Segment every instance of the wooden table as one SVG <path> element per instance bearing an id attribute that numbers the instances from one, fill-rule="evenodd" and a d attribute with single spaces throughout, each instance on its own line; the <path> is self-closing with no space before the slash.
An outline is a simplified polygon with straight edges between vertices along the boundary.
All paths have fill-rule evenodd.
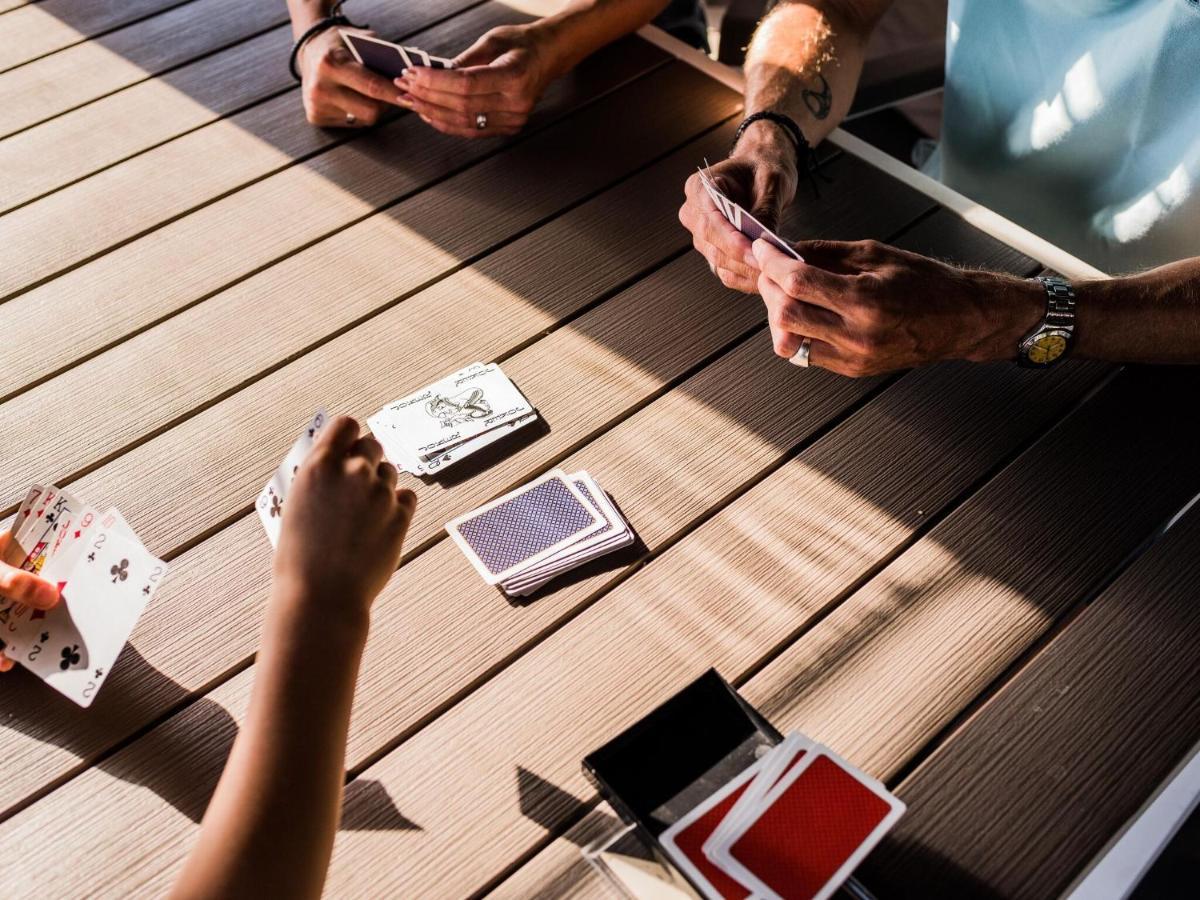
<path id="1" fill-rule="evenodd" d="M 247 702 L 272 553 L 251 504 L 302 423 L 318 405 L 364 418 L 388 401 L 472 360 L 498 360 L 540 410 L 548 427 L 449 481 L 415 485 L 421 506 L 401 568 L 377 603 L 349 741 L 346 813 L 328 882 L 331 897 L 595 894 L 577 847 L 612 824 L 580 773 L 580 757 L 712 665 L 784 730 L 801 728 L 898 788 L 911 812 L 862 874 L 883 895 L 1051 896 L 1070 882 L 1200 736 L 1200 511 L 1159 536 L 1200 487 L 1191 427 L 1196 374 L 1073 363 L 1047 374 L 962 363 L 860 382 L 790 366 L 771 355 L 761 302 L 722 289 L 675 220 L 683 181 L 702 159 L 721 157 L 740 115 L 738 94 L 654 41 L 633 36 L 601 52 L 552 89 L 526 132 L 510 141 L 444 139 L 407 114 L 366 133 L 310 128 L 283 65 L 290 39 L 280 3 L 159 0 L 112 4 L 2 1 L 0 17 L 0 514 L 8 518 L 30 482 L 55 480 L 98 504 L 116 504 L 172 570 L 95 705 L 84 712 L 20 671 L 1 679 L 0 883 L 6 896 L 161 895 L 186 854 Z M 641 541 L 516 607 L 483 583 L 442 530 L 444 521 L 555 466 L 590 469 L 627 514 Z M 966 263 L 1032 276 L 1042 264 L 972 227 L 934 197 L 831 145 L 830 187 L 800 199 L 783 229 L 788 236 L 883 240 Z M 358 0 L 353 12 L 385 35 L 453 53 L 491 26 L 528 17 L 503 3 Z"/>

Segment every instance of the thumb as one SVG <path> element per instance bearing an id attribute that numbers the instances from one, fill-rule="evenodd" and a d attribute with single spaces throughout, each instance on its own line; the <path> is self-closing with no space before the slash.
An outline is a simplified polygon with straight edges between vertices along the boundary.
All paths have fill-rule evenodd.
<path id="1" fill-rule="evenodd" d="M 38 609 L 49 609 L 59 601 L 58 589 L 52 584 L 31 573 L 20 570 L 0 563 L 0 595 L 18 603 Z"/>
<path id="2" fill-rule="evenodd" d="M 776 173 L 760 169 L 755 173 L 753 201 L 750 213 L 765 226 L 773 231 L 777 230 L 785 202 L 783 195 L 784 187 L 781 180 Z"/>
<path id="3" fill-rule="evenodd" d="M 465 51 L 454 58 L 455 67 L 460 68 L 475 66 L 488 65 L 506 50 L 491 33 L 486 33 Z"/>

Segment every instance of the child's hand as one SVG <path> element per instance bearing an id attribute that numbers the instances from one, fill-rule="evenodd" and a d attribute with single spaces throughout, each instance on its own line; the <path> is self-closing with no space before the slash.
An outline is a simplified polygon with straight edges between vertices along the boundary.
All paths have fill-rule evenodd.
<path id="1" fill-rule="evenodd" d="M 300 468 L 288 493 L 274 566 L 276 583 L 288 585 L 293 596 L 355 604 L 364 615 L 397 567 L 404 538 L 417 501 L 411 490 L 396 490 L 397 470 L 383 459 L 382 447 L 373 437 L 359 437 L 359 424 L 352 418 L 338 417 L 329 424 Z"/>
<path id="2" fill-rule="evenodd" d="M 35 575 L 0 561 L 0 598 L 15 601 L 36 609 L 49 609 L 58 602 L 59 596 L 55 586 Z M 11 531 L 0 534 L 0 560 L 4 557 L 13 538 Z M 0 653 L 0 672 L 5 672 L 13 668 L 14 662 Z"/>

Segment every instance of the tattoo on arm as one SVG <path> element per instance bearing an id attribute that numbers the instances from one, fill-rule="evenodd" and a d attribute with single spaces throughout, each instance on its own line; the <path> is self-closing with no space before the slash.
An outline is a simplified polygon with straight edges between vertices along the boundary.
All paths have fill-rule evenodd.
<path id="1" fill-rule="evenodd" d="M 824 120 L 829 116 L 832 105 L 832 94 L 830 86 L 824 75 L 817 73 L 816 78 L 820 81 L 819 89 L 802 88 L 801 95 L 803 101 L 810 112 L 817 120 Z"/>

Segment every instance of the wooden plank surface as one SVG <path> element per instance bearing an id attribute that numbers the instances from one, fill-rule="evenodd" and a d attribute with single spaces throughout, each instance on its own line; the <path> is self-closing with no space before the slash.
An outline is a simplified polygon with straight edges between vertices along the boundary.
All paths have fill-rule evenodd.
<path id="1" fill-rule="evenodd" d="M 25 6 L 0 20 L 0 74 L 5 70 L 177 5 L 189 0 L 124 0 L 120 3 L 84 2 L 77 0 L 44 0 L 36 5 Z"/>
<path id="2" fill-rule="evenodd" d="M 552 89 L 530 130 L 516 143 L 466 142 L 434 133 L 415 117 L 405 116 L 366 139 L 336 148 L 300 166 L 290 168 L 197 211 L 1 305 L 0 323 L 16 340 L 35 338 L 43 318 L 53 312 L 81 325 L 43 353 L 15 360 L 0 377 L 0 398 L 45 379 L 69 365 L 264 268 L 276 260 L 368 217 L 378 206 L 388 205 L 503 148 L 526 141 L 570 112 L 656 66 L 664 59 L 659 52 L 639 42 L 616 45 Z M 397 225 L 392 226 L 378 262 L 370 262 L 369 250 L 358 246 L 347 251 L 363 268 L 392 266 Z M 142 272 L 170 270 L 179 274 L 168 283 L 143 277 Z M 356 234 L 385 228 L 378 222 L 360 228 Z M 629 145 L 621 154 L 635 153 L 640 145 Z"/>
<path id="3" fill-rule="evenodd" d="M 6 708 L 17 709 L 23 735 L 7 735 L 2 752 L 26 762 L 5 786 L 7 805 L 145 721 L 152 711 L 179 699 L 179 685 L 195 689 L 242 662 L 253 650 L 256 628 L 239 629 L 221 648 L 181 647 L 181 635 L 204 633 L 204 618 L 220 614 L 256 623 L 266 591 L 268 552 L 247 555 L 241 547 L 262 545 L 261 529 L 248 504 L 286 447 L 291 431 L 329 394 L 321 373 L 344 372 L 351 382 L 339 387 L 347 410 L 364 418 L 411 383 L 424 383 L 444 371 L 447 358 L 493 358 L 575 312 L 655 261 L 685 249 L 686 232 L 662 228 L 676 208 L 678 184 L 699 157 L 727 144 L 731 129 L 710 137 L 480 263 L 389 311 L 370 327 L 363 326 L 88 477 L 75 486 L 85 497 L 105 497 L 138 523 L 144 540 L 168 555 L 231 517 L 245 517 L 174 562 L 172 605 L 157 604 L 146 614 L 132 640 L 140 652 L 176 683 L 131 669 L 127 677 L 115 672 L 106 697 L 162 685 L 145 703 L 116 703 L 86 718 L 65 703 L 50 713 L 36 684 L 4 697 Z M 531 447 L 461 485 L 419 487 L 423 513 L 410 535 L 409 549 L 442 534 L 440 525 L 458 511 L 478 504 L 524 477 L 550 455 L 564 452 L 599 426 L 594 417 L 582 416 L 576 399 L 583 384 L 605 389 L 605 407 L 615 416 L 638 406 L 661 381 L 648 375 L 603 387 L 612 374 L 588 366 L 577 384 L 563 381 L 556 362 L 544 372 L 518 382 L 537 402 L 553 431 Z M 821 226 L 827 233 L 854 233 L 872 218 L 898 226 L 917 199 L 900 192 L 883 220 L 855 201 L 822 204 L 806 210 L 807 231 Z M 701 359 L 703 324 L 690 321 L 686 288 L 675 288 L 684 331 L 672 339 L 687 341 L 691 360 Z M 589 237 L 594 253 L 565 261 L 546 280 L 545 259 L 571 237 Z M 727 306 L 729 294 L 711 282 L 705 285 L 706 305 Z M 175 498 L 181 492 L 191 496 L 189 517 L 175 513 Z M 47 752 L 44 744 L 70 741 L 67 752 Z M 649 291 L 630 300 L 654 310 Z M 639 365 L 646 366 L 654 343 L 638 352 Z M 729 311 L 761 315 L 753 303 Z M 631 209 L 643 210 L 637 225 L 626 223 Z M 507 322 L 503 333 L 491 327 L 492 315 Z M 406 375 L 397 376 L 394 360 L 404 358 Z"/>
<path id="4" fill-rule="evenodd" d="M 684 317 L 683 330 L 675 329 L 671 340 L 678 346 L 687 350 L 688 354 L 705 353 L 702 336 L 703 329 L 712 329 L 713 323 L 721 320 L 720 310 L 725 309 L 725 315 L 733 314 L 742 315 L 742 310 L 753 316 L 750 322 L 761 318 L 761 309 L 755 304 L 742 303 L 737 306 L 730 306 L 728 302 L 728 294 L 711 280 L 701 265 L 696 269 L 698 259 L 693 259 L 689 256 L 686 261 L 695 270 L 692 278 L 700 278 L 700 283 L 706 286 L 713 314 L 699 319 L 689 312 L 688 300 L 691 296 L 692 283 L 688 282 L 673 288 L 673 292 L 663 295 L 660 285 L 651 285 L 646 288 L 646 294 L 631 298 L 625 309 L 643 310 L 642 314 L 656 318 L 662 323 L 663 317 L 652 304 L 648 304 L 645 298 L 659 297 L 659 302 L 670 300 L 671 296 L 677 297 L 675 304 L 675 313 Z M 555 439 L 557 446 L 570 446 L 573 434 L 578 434 L 581 426 L 585 429 L 595 426 L 595 422 L 584 414 L 584 418 L 573 428 L 565 418 L 570 410 L 574 410 L 573 415 L 578 417 L 580 413 L 575 397 L 578 383 L 586 384 L 585 377 L 596 378 L 609 378 L 621 370 L 622 366 L 613 367 L 610 373 L 595 370 L 594 364 L 588 365 L 588 373 L 580 373 L 580 378 L 571 384 L 563 384 L 562 402 L 565 411 L 556 413 L 556 405 L 551 398 L 547 397 L 545 390 L 535 390 L 540 382 L 551 377 L 556 383 L 561 383 L 562 364 L 556 361 L 564 354 L 555 353 L 545 369 L 545 374 L 536 379 L 518 375 L 518 381 L 535 396 L 539 396 L 539 405 L 553 424 L 551 438 Z M 610 223 L 618 221 L 632 208 L 636 208 L 635 198 L 653 196 L 654 191 L 649 189 L 649 185 L 658 185 L 657 190 L 661 198 L 662 219 L 669 221 L 677 202 L 678 183 L 683 174 L 693 166 L 696 158 L 694 152 L 690 152 L 674 161 L 675 175 L 669 179 L 664 179 L 660 173 L 650 172 L 646 174 L 650 177 L 641 183 L 632 185 L 633 190 L 622 196 L 614 198 L 618 203 L 608 204 L 596 230 L 597 234 L 606 233 L 613 234 L 621 230 L 612 228 Z M 473 501 L 463 495 L 459 497 L 458 503 L 464 506 L 469 502 L 479 502 L 486 498 L 487 494 L 478 492 L 481 487 L 483 491 L 496 492 L 519 475 L 530 463 L 519 458 L 510 468 L 508 472 L 500 472 L 483 486 L 472 487 L 476 491 Z M 214 571 L 211 563 L 205 565 L 202 571 L 198 566 L 193 571 L 205 578 L 203 588 L 196 591 L 195 599 L 204 602 L 214 598 L 214 587 L 224 596 L 225 576 L 221 571 Z M 182 642 L 180 636 L 188 634 L 197 634 L 194 628 L 182 627 L 177 618 L 174 623 L 175 627 L 167 629 L 170 635 L 163 633 L 164 642 L 163 647 L 173 658 L 178 658 Z M 218 557 L 221 567 L 227 569 L 234 568 L 241 571 L 246 565 L 246 554 L 235 552 Z M 830 222 L 837 223 L 840 215 L 835 211 L 831 216 L 826 210 L 815 209 L 810 212 L 811 218 L 811 228 L 823 223 L 826 228 L 830 228 Z M 409 347 L 425 345 L 423 341 L 414 341 L 414 333 L 400 327 L 386 329 L 384 333 L 402 336 L 398 341 Z M 646 384 L 646 375 L 640 375 L 630 386 L 609 385 L 607 395 L 628 396 L 629 387 L 636 388 L 639 383 Z M 438 335 L 442 334 L 440 342 L 445 343 L 444 329 L 439 328 L 435 320 L 429 335 L 432 344 L 431 351 L 440 356 Z M 250 541 L 255 544 L 261 544 L 261 535 L 257 522 L 247 517 L 242 522 L 251 528 L 246 532 Z M 555 292 L 563 295 L 565 302 L 579 286 L 567 278 Z M 139 685 L 163 687 L 164 678 L 145 677 L 148 673 L 142 672 L 139 677 Z M 428 533 L 437 530 L 440 526 L 441 518 L 436 518 L 436 511 L 425 523 Z M 118 690 L 118 693 L 110 694 L 117 702 L 116 710 L 123 710 L 130 706 L 129 702 L 122 703 L 119 699 L 120 693 L 116 686 L 114 675 L 114 686 L 110 691 Z M 635 232 L 628 234 L 628 239 L 634 242 L 631 246 L 646 242 L 646 235 Z M 554 452 L 540 447 L 532 453 L 525 454 L 525 460 L 541 459 L 544 452 Z M 861 218 L 856 226 L 853 221 L 843 223 L 848 234 L 864 228 Z M 178 699 L 178 688 L 168 682 L 166 688 L 167 699 L 174 700 Z M 546 255 L 526 253 L 513 254 L 513 259 L 544 259 Z M 614 247 L 613 260 L 623 258 L 629 251 L 620 244 Z M 891 216 L 904 216 L 907 203 L 897 202 Z M 851 215 L 859 215 L 867 208 L 862 204 L 854 204 L 847 207 Z M 176 586 L 186 582 L 186 576 L 179 566 L 173 579 Z M 205 650 L 197 646 L 198 654 L 193 658 L 199 661 L 212 654 L 212 647 Z M 645 332 L 646 329 L 617 328 L 618 333 L 633 335 Z M 669 233 L 673 241 L 684 242 L 684 232 L 673 229 Z M 577 225 L 566 222 L 562 233 L 580 233 Z M 382 347 L 381 359 L 395 358 L 395 353 L 386 347 Z M 728 134 L 715 135 L 714 145 L 727 143 Z M 494 304 L 500 298 L 483 296 L 480 302 L 486 305 Z M 520 372 L 519 363 L 510 362 L 505 364 L 507 370 Z M 445 309 L 445 302 L 457 292 L 446 292 L 441 299 L 441 306 Z M 595 259 L 580 260 L 579 265 L 595 267 Z M 638 365 L 635 360 L 626 365 L 639 372 L 644 364 Z M 255 557 L 261 556 L 265 566 L 270 559 L 265 552 L 261 551 Z M 450 352 L 466 352 L 466 348 L 456 345 Z M 258 573 L 259 581 L 255 588 L 262 589 L 262 573 Z M 176 609 L 176 615 L 191 605 L 184 604 Z M 666 283 L 671 284 L 679 279 L 664 276 Z M 141 649 L 143 645 L 136 635 L 133 643 Z M 450 678 L 453 674 L 452 670 L 447 669 L 444 678 Z M 589 334 L 583 319 L 580 327 L 585 329 L 582 334 Z M 366 407 L 361 411 L 366 412 L 378 405 L 376 401 L 372 406 Z M 145 621 L 152 619 L 155 610 L 151 610 Z M 414 317 L 413 321 L 414 325 L 423 320 L 419 317 Z M 42 717 L 40 713 L 38 717 L 30 716 L 31 721 L 36 721 Z M 419 714 L 420 710 L 413 706 L 413 715 Z M 644 352 L 653 349 L 655 345 L 644 347 Z M 304 383 L 306 378 L 299 378 L 296 385 Z M 605 304 L 597 313 L 605 310 L 611 304 Z M 242 629 L 235 628 L 231 630 L 237 635 Z M 658 383 L 657 378 L 652 377 L 650 384 Z M 478 583 L 473 581 L 472 587 L 478 589 Z M 696 148 L 702 152 L 707 152 L 707 148 Z M 656 216 L 651 220 L 657 222 L 661 220 Z M 302 399 L 299 403 L 307 403 L 308 399 Z M 347 347 L 356 345 L 347 341 Z M 384 376 L 381 376 L 380 383 L 384 384 Z M 253 633 L 246 636 L 252 641 Z M 506 266 L 500 265 L 497 270 L 501 270 Z M 580 359 L 580 363 L 585 363 L 587 359 Z M 356 346 L 362 347 L 361 339 Z M 431 366 L 440 364 L 430 361 Z M 126 487 L 131 486 L 126 478 Z M 100 703 L 104 703 L 106 698 L 101 698 Z M 466 295 L 471 297 L 472 293 L 468 291 Z M 263 471 L 268 471 L 265 463 Z M 449 516 L 449 506 L 445 515 Z M 246 539 L 242 539 L 242 544 L 246 544 Z M 252 611 L 257 615 L 257 607 Z M 405 309 L 403 305 L 396 310 Z M 847 213 L 840 213 L 843 218 Z M 601 271 L 608 266 L 601 266 Z M 691 313 L 696 312 L 693 306 Z M 186 657 L 191 654 L 185 651 Z M 433 493 L 429 497 L 437 497 Z M 253 645 L 248 643 L 247 649 Z M 606 316 L 614 313 L 605 313 Z M 389 390 L 385 387 L 381 390 Z M 224 479 L 213 479 L 219 481 Z"/>
<path id="5" fill-rule="evenodd" d="M 155 146 L 296 86 L 285 64 L 292 42 L 290 26 L 281 26 L 179 67 L 164 78 L 143 81 L 0 141 L 0 168 L 7 176 L 0 184 L 0 212 L 7 211 Z M 433 5 L 371 1 L 357 4 L 380 34 L 404 41 L 442 17 L 477 4 L 480 0 L 461 0 Z M 502 21 L 521 21 L 525 16 L 490 3 L 478 11 L 455 16 L 447 27 L 415 40 L 453 46 L 469 43 L 480 30 Z M 258 124 L 249 116 L 252 132 L 272 144 L 278 140 L 270 130 L 272 118 Z M 322 133 L 330 144 L 347 136 L 345 132 L 334 130 Z M 295 116 L 303 118 L 298 99 L 291 106 Z"/>
<path id="6" fill-rule="evenodd" d="M 331 161 L 322 155 L 288 175 L 297 179 L 318 172 L 329 190 L 339 183 L 342 170 L 329 168 L 355 154 L 395 164 L 397 157 L 444 155 L 452 166 L 450 147 L 459 147 L 460 164 L 513 141 L 437 141 L 416 117 L 404 114 L 390 124 L 369 133 L 312 128 L 303 117 L 298 92 L 292 91 L 238 114 L 182 136 L 15 211 L 1 219 L 8 238 L 0 248 L 0 296 L 22 290 L 241 187 L 311 157 L 337 143 L 351 141 L 350 150 Z M 463 35 L 474 34 L 483 26 L 521 18 L 502 4 L 494 4 L 472 17 L 457 17 L 427 33 L 431 38 L 447 32 Z M 568 81 L 552 89 L 552 97 L 577 96 Z M 553 119 L 562 108 L 553 102 L 540 115 Z M 356 186 L 352 176 L 346 193 L 354 195 Z M 314 206 L 326 201 L 318 196 L 311 199 Z M 228 242 L 241 234 L 221 235 Z M 658 58 L 664 58 L 660 50 L 649 51 Z"/>
<path id="7" fill-rule="evenodd" d="M 895 896 L 966 895 L 1023 898 L 1058 896 L 1140 807 L 1200 738 L 1200 514 L 1197 507 L 1082 613 L 898 787 L 910 812 L 868 864 L 866 875 Z"/>
<path id="8" fill-rule="evenodd" d="M 1197 477 L 1179 440 L 1180 426 L 1164 412 L 1193 386 L 1117 382 L 1080 409 L 794 643 L 751 679 L 741 692 L 784 731 L 798 729 L 825 742 L 881 778 L 891 779 L 923 744 L 933 738 L 1017 652 L 1004 644 L 1027 646 L 1071 602 L 1104 580 L 1104 562 L 1115 564 L 1196 488 Z M 822 591 L 811 573 L 837 563 L 872 536 L 868 529 L 839 527 L 834 517 L 812 513 L 827 552 L 805 549 L 797 561 L 781 551 L 771 560 L 749 549 L 763 539 L 747 537 L 752 521 L 791 521 L 797 504 L 785 486 L 770 486 L 775 506 L 793 500 L 773 517 L 767 508 L 708 538 L 707 530 L 720 527 L 724 513 L 688 539 L 689 564 L 677 572 L 651 567 L 669 591 L 699 597 L 706 573 L 711 582 L 736 571 L 738 590 L 780 596 L 780 603 L 800 604 L 815 591 L 826 602 L 837 597 L 836 587 Z M 585 875 L 574 859 L 572 833 L 551 845 L 530 876 L 514 876 L 516 886 L 538 883 L 552 896 L 576 896 L 568 874 Z M 1068 561 L 1069 574 L 1043 563 L 1064 534 L 1089 534 L 1086 552 Z M 1166 388 L 1161 417 L 1147 416 L 1148 429 L 1136 435 L 1116 424 L 1142 408 L 1143 398 Z M 1074 487 L 1060 505 L 1027 503 L 1043 482 Z M 888 422 L 909 422 L 927 435 L 939 433 L 935 423 L 892 413 Z M 846 447 L 862 447 L 863 433 L 851 440 L 852 420 L 831 437 L 846 437 Z M 923 498 L 906 505 L 909 516 L 928 513 Z M 1120 482 L 1120 489 L 1098 496 L 1091 485 Z M 1139 459 L 1161 459 L 1162 468 L 1140 466 Z M 721 668 L 726 677 L 738 677 L 735 668 Z M 1018 591 L 1034 583 L 1026 599 Z"/>
<path id="9" fill-rule="evenodd" d="M 635 86 L 597 103 L 583 122 L 566 122 L 344 231 L 86 362 L 0 406 L 0 422 L 22 422 L 21 433 L 12 444 L 1 491 L 14 497 L 35 478 L 70 480 L 92 460 L 106 459 L 265 373 L 281 361 L 309 349 L 482 252 L 574 202 L 733 113 L 734 97 L 686 67 L 675 64 L 651 76 L 647 94 Z M 696 95 L 697 104 L 635 145 L 624 140 L 616 122 L 648 126 L 660 115 L 652 95 L 668 99 Z M 542 162 L 560 152 L 573 152 L 588 165 L 547 168 Z M 63 443 L 63 436 L 87 433 L 87 442 Z M 117 402 L 125 415 L 113 419 L 106 411 Z M 429 176 L 417 169 L 416 186 L 428 183 Z M 408 252 L 396 256 L 397 241 L 404 241 Z M 88 412 L 86 396 L 95 396 L 95 406 Z M 335 305 L 320 299 L 333 296 L 341 298 Z M 60 403 L 71 396 L 70 410 Z M 59 435 L 51 441 L 47 427 Z"/>
<path id="10" fill-rule="evenodd" d="M 247 3 L 242 0 L 194 0 L 188 3 L 105 35 L 99 40 L 78 44 L 0 74 L 0 138 L 4 137 L 202 55 L 287 21 L 282 3 Z"/>
<path id="11" fill-rule="evenodd" d="M 376 730 L 382 737 L 402 724 L 394 721 L 394 713 L 389 709 L 397 703 L 412 703 L 415 711 L 430 706 L 424 696 L 418 696 L 415 701 L 409 699 L 413 693 L 423 694 L 429 677 L 431 665 L 452 666 L 454 660 L 473 660 L 480 655 L 503 652 L 503 647 L 496 647 L 496 635 L 504 635 L 504 641 L 521 639 L 520 631 L 532 629 L 535 636 L 547 626 L 538 619 L 554 611 L 548 605 L 549 597 L 517 613 L 503 603 L 497 604 L 495 592 L 483 586 L 454 549 L 445 542 L 403 568 L 397 578 L 393 580 L 377 614 L 375 644 L 368 654 L 359 699 L 366 707 L 360 706 L 355 715 L 355 736 L 351 744 L 352 759 L 370 748 L 364 738 Z M 649 427 L 634 418 L 627 428 L 623 426 L 605 436 L 601 441 L 620 439 L 627 447 L 619 452 L 598 446 L 579 453 L 578 458 L 595 469 L 611 459 L 628 460 L 630 474 L 623 476 L 624 464 L 614 471 L 599 467 L 596 473 L 601 482 L 615 492 L 622 505 L 648 502 L 643 498 L 649 493 L 655 504 L 666 503 L 683 504 L 683 509 L 694 514 L 695 501 L 684 485 L 692 485 L 692 491 L 707 491 L 712 485 L 698 486 L 692 472 L 676 486 L 670 482 L 671 474 L 660 465 L 652 465 L 658 451 L 667 444 L 666 440 L 646 439 Z M 571 643 L 577 646 L 588 645 L 589 651 L 583 655 L 583 665 L 613 659 L 607 641 L 614 636 L 607 625 L 598 624 L 593 617 L 593 610 L 589 609 L 559 632 L 540 645 L 483 688 L 480 693 L 490 690 L 492 684 L 505 681 L 518 666 L 522 672 L 532 671 L 525 666 L 540 666 L 547 658 L 567 660 L 571 654 L 563 654 L 561 648 Z M 705 378 L 709 386 L 701 410 L 732 403 L 738 412 L 719 417 L 713 422 L 711 412 L 696 421 L 706 426 L 704 430 L 688 429 L 683 433 L 698 433 L 702 436 L 698 442 L 706 447 L 719 446 L 741 430 L 733 425 L 756 394 L 752 391 L 729 391 L 731 380 L 728 373 L 714 367 L 704 370 L 698 378 Z M 442 639 L 465 644 L 460 650 L 440 644 L 431 649 L 430 659 L 413 661 L 398 660 L 388 650 L 396 634 L 415 633 L 443 636 Z M 433 729 L 440 735 L 465 734 L 481 726 L 468 724 L 477 703 L 484 702 L 478 693 L 469 697 L 469 706 L 462 713 L 459 706 L 454 708 L 450 716 L 437 720 Z M 10 824 L 14 827 L 21 827 L 19 823 L 27 821 L 26 815 L 76 790 L 86 790 L 91 778 L 103 778 L 88 772 L 73 781 L 67 786 L 14 818 Z M 728 610 L 722 615 L 738 615 L 747 619 L 747 628 L 754 628 L 759 635 L 787 633 L 786 629 L 780 632 L 777 621 L 764 622 L 744 609 Z M 581 715 L 591 707 L 570 690 L 560 691 L 558 687 L 565 687 L 552 670 L 546 687 L 548 704 L 550 695 L 561 695 L 567 703 L 572 696 Z M 771 366 L 771 370 L 763 369 L 761 377 L 769 374 L 774 381 L 773 371 L 792 375 L 797 371 L 775 362 L 767 351 L 765 341 L 761 340 L 753 357 L 763 366 Z M 226 698 L 226 691 L 243 691 L 248 684 L 239 678 L 210 695 L 209 699 L 231 709 L 240 708 L 241 698 Z M 575 604 L 594 593 L 608 576 L 600 575 L 601 584 L 579 583 L 553 595 L 556 605 L 562 596 L 573 597 Z M 496 855 L 506 853 L 511 847 L 511 840 L 506 840 L 493 845 L 476 866 L 504 865 Z M 656 519 L 646 511 L 635 509 L 630 513 L 644 539 Z M 647 415 L 662 428 L 678 433 L 671 423 L 678 418 L 650 412 L 654 407 L 647 407 Z M 427 850 L 446 853 L 444 843 L 448 837 L 440 827 L 430 838 L 433 842 Z M 507 819 L 517 812 L 506 805 L 502 808 L 506 823 L 497 826 L 503 830 L 513 826 L 515 833 L 529 833 L 520 827 L 522 822 L 507 823 Z M 676 389 L 663 399 L 685 403 L 690 393 L 685 389 Z M 389 598 L 411 596 L 429 597 L 429 601 L 400 605 Z M 679 450 L 683 459 L 696 460 L 692 444 L 681 440 Z M 591 650 L 594 646 L 591 635 L 602 626 L 605 638 L 594 654 Z M 509 777 L 504 766 L 496 768 L 484 765 L 480 771 L 491 771 L 497 778 L 501 772 L 507 786 Z M 686 523 L 664 523 L 666 534 L 677 533 L 681 527 L 686 531 Z M 418 734 L 418 746 L 429 747 L 424 741 L 434 741 L 429 729 Z M 911 484 L 912 473 L 896 472 L 897 483 Z M 495 726 L 507 730 L 509 719 L 501 712 L 494 712 L 491 721 L 499 715 L 501 722 Z M 471 836 L 469 840 L 458 834 L 455 840 L 463 839 L 465 847 L 473 847 L 481 835 Z M 779 418 L 777 408 L 759 412 L 773 422 Z M 564 740 L 574 740 L 578 733 L 576 728 L 565 728 Z M 470 878 L 479 876 L 479 869 L 475 867 L 469 872 L 463 868 L 461 877 Z M 136 744 L 128 750 L 130 760 L 144 751 Z M 187 767 L 192 771 L 202 771 L 207 764 L 195 761 Z M 606 720 L 599 719 L 588 727 L 604 729 Z M 485 796 L 492 797 L 499 785 L 488 785 Z M 173 833 L 162 837 L 168 846 L 177 839 Z M 592 677 L 583 677 L 581 681 L 595 686 L 600 683 Z M 709 602 L 728 602 L 729 598 L 712 596 Z M 185 815 L 178 823 L 178 827 L 190 828 Z M 497 746 L 508 746 L 515 750 L 517 745 L 501 740 Z M 722 620 L 713 622 L 714 633 L 720 631 Z M 785 606 L 774 611 L 774 615 L 787 615 Z M 411 743 L 403 744 L 400 752 L 406 756 Z M 719 472 L 726 473 L 728 469 L 713 461 Z M 930 469 L 922 456 L 921 468 L 926 472 Z M 639 608 L 645 605 L 646 595 L 635 605 Z M 89 803 L 104 802 L 98 794 Z M 456 598 L 448 609 L 445 598 Z M 501 616 L 501 622 L 487 621 L 494 616 Z M 611 301 L 596 311 L 603 312 L 611 305 Z M 571 763 L 571 770 L 577 771 L 577 759 Z M 715 494 L 726 493 L 718 487 L 711 491 Z M 1035 385 L 1046 385 L 1045 380 L 1034 380 Z M 639 572 L 628 584 L 633 584 L 641 576 Z M 129 801 L 126 797 L 125 803 L 117 803 L 123 810 Z M 455 803 L 465 801 L 465 797 L 455 797 Z M 685 602 L 701 602 L 699 598 L 691 598 Z M 425 567 L 435 565 L 436 569 L 422 571 Z M 1025 423 L 1032 427 L 1036 424 L 1031 419 Z M 582 635 L 588 636 L 582 645 L 580 641 Z M 679 597 L 677 602 L 684 603 L 685 597 Z M 982 405 L 975 403 L 974 408 L 983 409 Z M 397 685 L 403 685 L 403 691 L 397 691 Z M 607 597 L 603 603 L 607 607 L 610 601 Z M 485 814 L 482 819 L 490 820 L 491 816 Z M 497 691 L 510 689 L 511 688 L 497 687 Z M 669 283 L 677 283 L 679 279 L 673 278 Z M 653 564 L 646 572 L 656 570 Z M 674 628 L 669 628 L 668 633 L 674 634 Z M 701 263 L 699 275 L 704 275 Z M 718 454 L 719 460 L 728 454 Z M 158 829 L 167 827 L 160 822 Z M 127 750 L 118 755 L 124 758 Z M 100 791 L 108 796 L 108 789 Z M 508 696 L 521 696 L 519 692 Z M 696 263 L 689 255 L 688 261 Z M 879 452 L 884 452 L 876 442 Z M 753 599 L 753 591 L 747 594 Z M 404 666 L 397 672 L 396 666 Z M 448 806 L 445 814 L 451 814 Z M 661 629 L 655 633 L 662 635 Z"/>

